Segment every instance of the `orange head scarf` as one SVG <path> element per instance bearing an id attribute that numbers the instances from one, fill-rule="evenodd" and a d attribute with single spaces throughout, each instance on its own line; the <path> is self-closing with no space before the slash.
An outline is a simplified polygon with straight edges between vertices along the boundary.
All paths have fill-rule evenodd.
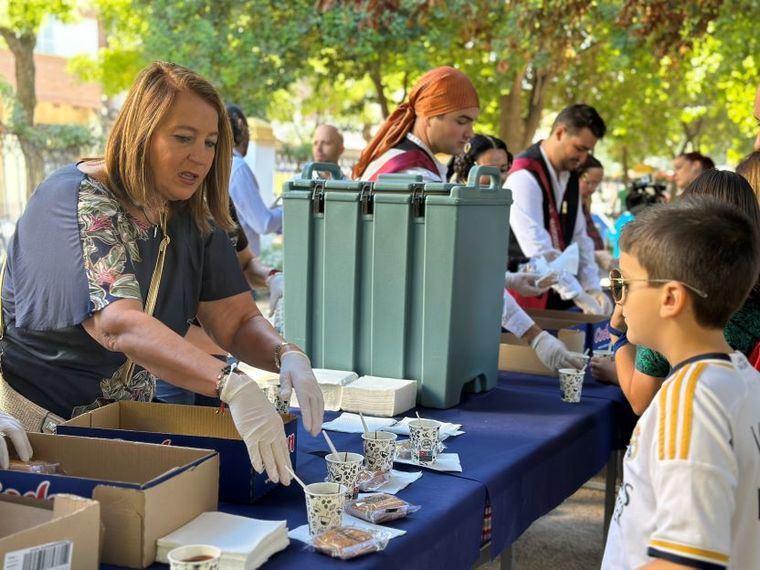
<path id="1" fill-rule="evenodd" d="M 410 92 L 408 102 L 402 103 L 386 120 L 361 154 L 359 160 L 351 173 L 356 180 L 362 175 L 369 164 L 401 141 L 412 129 L 417 116 L 433 117 L 469 108 L 479 107 L 478 95 L 470 79 L 462 72 L 451 67 L 443 66 L 432 70 L 423 75 Z"/>

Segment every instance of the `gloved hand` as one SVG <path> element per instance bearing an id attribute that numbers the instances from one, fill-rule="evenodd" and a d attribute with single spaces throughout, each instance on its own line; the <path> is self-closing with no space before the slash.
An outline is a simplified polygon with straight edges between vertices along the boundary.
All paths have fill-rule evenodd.
<path id="1" fill-rule="evenodd" d="M 32 458 L 33 451 L 25 431 L 21 423 L 11 416 L 0 411 L 0 469 L 7 469 L 9 465 L 9 453 L 6 440 L 6 437 L 12 441 L 18 456 L 22 461 L 28 461 Z"/>
<path id="2" fill-rule="evenodd" d="M 269 312 L 268 316 L 271 318 L 274 314 L 278 303 L 283 296 L 284 288 L 284 277 L 282 272 L 278 272 L 266 278 L 266 284 L 269 290 Z"/>
<path id="3" fill-rule="evenodd" d="M 281 355 L 280 383 L 281 399 L 290 400 L 291 389 L 295 389 L 302 415 L 304 428 L 314 436 L 318 435 L 322 427 L 324 410 L 323 396 L 312 370 L 309 358 L 302 352 L 298 350 L 290 350 Z"/>
<path id="4" fill-rule="evenodd" d="M 596 300 L 592 296 L 585 292 L 583 292 L 571 300 L 580 308 L 584 314 L 602 314 L 602 308 Z"/>
<path id="5" fill-rule="evenodd" d="M 542 331 L 530 343 L 531 347 L 535 352 L 541 362 L 548 368 L 556 371 L 562 368 L 567 368 L 582 369 L 586 363 L 587 359 L 583 354 L 569 351 L 562 341 L 553 336 L 546 331 Z"/>
<path id="6" fill-rule="evenodd" d="M 585 291 L 575 276 L 566 271 L 562 270 L 557 274 L 557 282 L 552 285 L 552 289 L 558 294 L 562 300 L 572 300 Z"/>
<path id="7" fill-rule="evenodd" d="M 600 290 L 594 289 L 586 292 L 597 302 L 601 309 L 600 314 L 607 316 L 611 315 L 613 311 L 613 305 L 611 300 L 607 294 Z"/>
<path id="8" fill-rule="evenodd" d="M 539 287 L 535 282 L 542 276 L 537 273 L 525 272 L 505 272 L 505 287 L 514 290 L 520 295 L 526 297 L 534 297 L 544 294 L 556 280 L 556 274 L 552 274 L 548 275 L 549 279 L 544 278 L 543 281 L 544 286 Z"/>
<path id="9" fill-rule="evenodd" d="M 259 473 L 266 471 L 268 477 L 271 481 L 289 485 L 292 477 L 287 469 L 292 468 L 282 419 L 257 384 L 245 374 L 232 372 L 229 376 L 222 389 L 220 397 L 228 406 L 236 427 L 246 444 L 253 468 Z"/>

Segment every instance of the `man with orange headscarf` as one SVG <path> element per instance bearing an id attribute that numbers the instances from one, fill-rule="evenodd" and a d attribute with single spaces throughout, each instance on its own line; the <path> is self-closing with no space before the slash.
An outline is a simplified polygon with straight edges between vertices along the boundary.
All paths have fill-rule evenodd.
<path id="1" fill-rule="evenodd" d="M 424 182 L 445 182 L 447 169 L 434 155 L 441 153 L 455 155 L 461 153 L 474 132 L 472 126 L 479 114 L 479 101 L 477 93 L 471 81 L 464 73 L 451 67 L 440 67 L 427 72 L 415 85 L 410 93 L 408 101 L 401 104 L 385 121 L 363 152 L 353 171 L 353 178 L 374 181 L 381 174 L 402 173 L 422 176 Z"/>

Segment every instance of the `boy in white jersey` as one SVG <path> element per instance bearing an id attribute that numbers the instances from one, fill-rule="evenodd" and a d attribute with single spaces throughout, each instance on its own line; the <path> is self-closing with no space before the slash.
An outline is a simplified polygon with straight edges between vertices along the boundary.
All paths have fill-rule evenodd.
<path id="1" fill-rule="evenodd" d="M 674 365 L 671 374 L 635 427 L 624 461 L 624 478 L 611 524 L 602 566 L 606 570 L 673 568 L 711 568 L 760 569 L 760 376 L 740 353 L 733 353 L 722 334 L 724 325 L 755 284 L 760 268 L 760 239 L 751 222 L 737 209 L 714 200 L 693 198 L 649 209 L 624 228 L 621 238 L 621 272 L 611 275 L 613 298 L 622 305 L 628 331 L 615 345 L 625 344 L 626 338 L 662 353 Z"/>

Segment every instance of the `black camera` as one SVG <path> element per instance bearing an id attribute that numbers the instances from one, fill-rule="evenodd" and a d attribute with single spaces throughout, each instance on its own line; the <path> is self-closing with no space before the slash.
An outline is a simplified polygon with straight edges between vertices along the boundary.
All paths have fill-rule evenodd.
<path id="1" fill-rule="evenodd" d="M 625 200 L 626 209 L 635 215 L 638 211 L 649 206 L 667 201 L 666 191 L 667 189 L 666 185 L 654 182 L 648 174 L 633 181 L 628 190 Z"/>

